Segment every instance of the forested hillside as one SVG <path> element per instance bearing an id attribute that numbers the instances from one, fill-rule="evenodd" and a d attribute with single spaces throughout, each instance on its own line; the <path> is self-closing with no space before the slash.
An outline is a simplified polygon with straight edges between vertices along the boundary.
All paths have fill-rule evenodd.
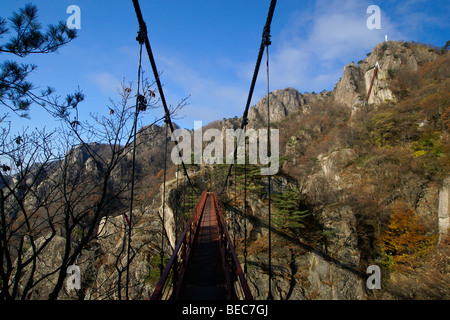
<path id="1" fill-rule="evenodd" d="M 271 179 L 272 247 L 273 293 L 275 299 L 448 299 L 450 295 L 448 221 L 450 178 L 450 55 L 446 48 L 435 48 L 418 43 L 390 41 L 378 44 L 363 60 L 345 66 L 342 77 L 333 90 L 319 93 L 302 93 L 300 88 L 277 89 L 269 94 L 272 128 L 279 129 L 280 171 Z M 3 164 L 2 224 L 9 230 L 9 250 L 2 285 L 4 296 L 28 299 L 47 299 L 50 293 L 60 299 L 123 299 L 126 287 L 132 300 L 148 298 L 159 279 L 161 264 L 167 261 L 196 200 L 181 169 L 169 162 L 164 195 L 164 126 L 154 124 L 141 128 L 136 138 L 135 193 L 131 224 L 132 236 L 128 239 L 133 137 L 121 119 L 131 120 L 132 110 L 127 104 L 130 90 L 124 86 L 122 103 L 106 116 L 96 118 L 108 130 L 98 135 L 104 138 L 99 142 L 82 143 L 58 157 L 51 152 L 51 144 L 37 144 L 41 136 L 28 136 L 19 143 L 13 139 L 3 149 L 11 148 L 10 168 Z M 242 264 L 246 267 L 248 281 L 255 299 L 266 299 L 268 291 L 268 180 L 255 165 L 237 165 L 222 197 L 226 210 L 229 231 Z M 221 188 L 228 165 L 187 165 L 190 178 L 198 190 Z M 266 124 L 266 96 L 249 110 L 249 128 L 263 128 Z M 81 290 L 69 291 L 63 286 L 67 265 L 80 265 L 82 277 Z M 367 267 L 371 265 L 381 266 L 382 290 L 370 290 L 366 288 Z M 209 123 L 205 128 L 238 128 L 243 119 L 237 117 Z M 28 164 L 18 163 L 21 154 L 34 149 L 36 154 L 49 154 L 48 158 L 28 158 Z M 126 253 L 130 239 L 132 249 L 129 261 Z M 72 139 L 79 132 L 69 126 Z M 166 203 L 164 220 L 162 213 L 162 199 Z M 244 214 L 244 198 L 249 210 Z M 379 68 L 375 78 L 373 74 L 378 62 Z M 130 268 L 129 283 L 124 283 Z M 244 188 L 244 169 L 247 183 Z"/>
<path id="2" fill-rule="evenodd" d="M 448 195 L 445 191 L 449 184 L 450 150 L 450 58 L 448 52 L 421 44 L 402 42 L 386 42 L 376 46 L 366 59 L 345 66 L 343 77 L 332 92 L 323 92 L 318 99 L 292 105 L 298 108 L 274 126 L 280 130 L 283 165 L 277 190 L 281 193 L 275 196 L 275 215 L 287 216 L 287 208 L 291 215 L 279 229 L 279 267 L 277 275 L 286 279 L 279 281 L 279 296 L 285 298 L 426 298 L 449 298 L 448 249 Z M 367 267 L 374 264 L 382 267 L 383 290 L 367 291 L 364 287 L 363 275 Z M 380 67 L 369 98 L 369 104 L 365 102 L 376 61 Z M 262 259 L 262 240 L 254 241 L 255 260 Z M 274 100 L 278 101 L 282 93 L 274 91 Z M 353 291 L 348 283 L 359 284 Z M 304 258 L 314 251 L 316 257 Z M 291 88 L 282 92 L 290 96 Z"/>

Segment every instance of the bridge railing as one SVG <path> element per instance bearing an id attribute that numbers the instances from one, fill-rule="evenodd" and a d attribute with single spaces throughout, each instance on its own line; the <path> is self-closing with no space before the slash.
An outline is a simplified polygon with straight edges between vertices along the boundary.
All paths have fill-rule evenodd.
<path id="1" fill-rule="evenodd" d="M 205 208 L 207 196 L 207 192 L 205 190 L 201 195 L 200 199 L 194 208 L 193 213 L 181 235 L 172 255 L 165 268 L 158 283 L 157 284 L 149 300 L 163 300 L 176 299 L 180 288 L 179 284 L 181 283 L 187 264 L 192 247 L 199 229 L 198 227 Z"/>
<path id="2" fill-rule="evenodd" d="M 248 300 L 254 300 L 250 290 L 243 271 L 230 238 L 223 215 L 223 208 L 215 191 L 212 195 L 218 222 L 219 234 L 219 242 L 221 250 L 222 262 L 226 276 L 228 297 L 229 299 Z"/>

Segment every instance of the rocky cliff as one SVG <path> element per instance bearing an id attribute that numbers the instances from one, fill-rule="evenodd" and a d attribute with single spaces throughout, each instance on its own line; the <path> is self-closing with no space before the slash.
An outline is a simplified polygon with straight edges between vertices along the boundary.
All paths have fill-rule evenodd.
<path id="1" fill-rule="evenodd" d="M 379 293 L 366 289 L 367 267 L 372 264 L 385 266 L 377 238 L 386 230 L 391 211 L 397 203 L 408 202 L 420 220 L 420 225 L 431 238 L 438 234 L 448 233 L 448 217 L 446 180 L 416 167 L 429 166 L 424 162 L 433 161 L 444 178 L 448 175 L 448 162 L 443 153 L 433 160 L 417 159 L 417 144 L 433 127 L 424 128 L 425 116 L 420 109 L 404 111 L 410 104 L 422 100 L 421 106 L 426 106 L 430 95 L 437 95 L 448 87 L 449 58 L 448 53 L 420 44 L 388 41 L 377 45 L 365 59 L 344 67 L 343 74 L 333 91 L 313 95 L 300 93 L 292 88 L 270 92 L 271 120 L 280 131 L 285 160 L 283 169 L 293 177 L 305 196 L 305 204 L 313 214 L 315 222 L 295 235 L 286 229 L 274 228 L 273 269 L 272 292 L 276 299 L 369 299 L 379 297 Z M 268 293 L 267 198 L 249 195 L 250 214 L 247 225 L 249 243 L 248 278 L 255 297 L 265 299 Z M 373 148 L 370 144 L 376 141 L 376 127 L 379 117 L 392 116 L 392 125 L 403 126 L 410 113 L 415 119 L 407 128 L 415 132 L 414 137 L 394 135 L 403 142 L 399 145 L 393 140 Z M 267 96 L 249 110 L 249 127 L 264 127 L 267 120 Z M 381 296 L 385 299 L 400 296 L 388 279 L 395 279 L 400 273 L 392 273 L 390 268 L 383 269 L 388 289 Z M 275 178 L 274 194 L 282 194 L 290 184 L 282 178 Z M 436 271 L 436 287 L 448 282 L 448 270 Z M 446 253 L 445 244 L 442 249 L 432 248 L 427 264 Z M 410 289 L 422 298 L 435 295 L 429 287 Z M 429 82 L 440 85 L 421 95 L 410 92 L 415 87 L 419 92 Z M 440 103 L 444 106 L 435 120 L 449 109 L 449 96 L 444 94 Z M 437 129 L 442 143 L 449 140 L 448 132 L 439 125 Z M 411 166 L 402 164 L 403 160 L 397 152 L 412 155 Z M 399 88 L 406 83 L 410 93 L 405 96 Z M 391 135 L 394 131 L 383 124 L 382 133 Z M 414 85 L 408 81 L 415 77 L 422 79 Z M 375 64 L 379 68 L 371 87 Z M 239 229 L 241 237 L 244 223 L 241 216 Z M 419 270 L 416 276 L 410 273 L 407 277 L 421 279 Z M 449 291 L 441 288 L 441 296 L 449 296 Z M 393 165 L 386 165 L 391 161 L 400 161 Z M 418 270 L 417 262 L 409 262 Z M 385 108 L 395 110 L 388 114 Z M 440 285 L 441 277 L 447 277 Z M 402 149 L 407 142 L 407 150 Z"/>
<path id="2" fill-rule="evenodd" d="M 448 95 L 443 98 L 437 94 L 448 89 L 449 55 L 423 45 L 390 41 L 377 45 L 365 59 L 344 67 L 343 74 L 333 91 L 316 94 L 302 93 L 293 88 L 279 89 L 270 93 L 270 115 L 273 126 L 280 129 L 280 147 L 283 163 L 279 174 L 271 180 L 275 197 L 289 190 L 298 190 L 302 208 L 310 212 L 301 229 L 280 225 L 273 225 L 272 269 L 273 273 L 272 292 L 275 299 L 342 299 L 405 298 L 405 293 L 393 287 L 407 288 L 405 278 L 421 281 L 422 273 L 407 276 L 393 269 L 392 261 L 395 257 L 377 242 L 389 228 L 396 205 L 403 204 L 420 216 L 425 237 L 440 233 L 442 249 L 432 246 L 430 260 L 423 259 L 423 263 L 431 265 L 436 279 L 427 279 L 430 287 L 413 289 L 419 297 L 449 297 L 447 271 L 430 261 L 445 261 L 445 243 L 448 230 L 448 168 L 447 157 L 448 129 L 444 116 L 449 104 Z M 137 191 L 142 200 L 133 212 L 135 226 L 131 239 L 133 249 L 130 286 L 132 299 L 143 299 L 150 295 L 159 277 L 160 253 L 169 257 L 182 227 L 188 205 L 194 198 L 188 194 L 187 180 L 173 168 L 167 176 L 166 193 L 162 192 L 161 179 L 163 138 L 145 139 L 144 133 L 160 137 L 164 127 L 152 126 L 140 130 L 137 158 L 137 181 L 146 187 Z M 122 211 L 111 208 L 111 212 L 100 220 L 96 241 L 82 253 L 83 293 L 78 296 L 87 299 L 115 299 L 124 294 L 127 236 L 127 223 Z M 229 232 L 238 239 L 236 250 L 243 264 L 244 236 L 248 239 L 247 278 L 255 299 L 266 299 L 268 294 L 268 237 L 267 178 L 255 176 L 248 185 L 258 192 L 248 192 L 248 219 L 244 220 L 241 208 L 226 207 Z M 366 288 L 367 266 L 373 264 L 383 266 L 383 283 L 390 291 L 374 292 Z M 265 127 L 267 119 L 267 96 L 249 109 L 249 128 Z M 189 166 L 190 177 L 198 188 L 203 190 L 212 180 L 211 166 Z M 80 146 L 67 157 L 82 165 L 84 171 L 94 173 L 99 169 Z M 112 173 L 117 186 L 125 186 L 130 165 L 130 156 Z M 63 238 L 60 234 L 42 260 L 56 264 Z M 407 72 L 422 79 L 414 93 L 404 90 L 404 76 Z M 241 119 L 236 117 L 212 123 L 207 127 L 234 128 L 240 126 Z M 367 104 L 366 100 L 376 62 L 380 67 Z M 32 298 L 43 299 L 48 291 L 43 283 L 41 290 L 34 290 Z M 217 183 L 223 179 L 224 169 L 215 168 Z M 439 112 L 423 106 L 436 100 Z M 226 193 L 228 201 L 236 196 L 230 188 Z M 429 290 L 437 281 L 440 292 Z M 165 226 L 165 237 L 161 239 L 161 224 Z M 273 207 L 272 214 L 276 215 L 279 208 Z M 75 298 L 66 293 L 61 298 Z M 430 85 L 426 74 L 433 78 Z M 417 95 L 425 88 L 424 96 Z M 163 198 L 166 204 L 163 217 Z"/>

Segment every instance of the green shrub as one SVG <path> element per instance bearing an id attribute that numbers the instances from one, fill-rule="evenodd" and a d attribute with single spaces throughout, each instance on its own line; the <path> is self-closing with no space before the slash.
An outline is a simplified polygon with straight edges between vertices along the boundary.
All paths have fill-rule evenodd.
<path id="1" fill-rule="evenodd" d="M 275 209 L 274 221 L 276 225 L 281 228 L 291 228 L 289 229 L 304 228 L 304 219 L 311 213 L 305 208 L 304 201 L 304 196 L 298 188 L 289 189 L 282 193 L 274 196 L 273 201 Z"/>

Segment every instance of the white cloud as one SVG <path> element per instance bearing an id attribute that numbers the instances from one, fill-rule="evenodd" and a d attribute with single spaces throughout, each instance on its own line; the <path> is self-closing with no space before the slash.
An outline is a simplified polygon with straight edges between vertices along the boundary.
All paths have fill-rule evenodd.
<path id="1" fill-rule="evenodd" d="M 98 72 L 96 73 L 92 73 L 87 76 L 89 80 L 93 82 L 100 90 L 102 94 L 107 95 L 111 95 L 116 93 L 118 88 L 119 88 L 122 81 L 118 78 L 112 74 L 107 72 Z"/>
<path id="2" fill-rule="evenodd" d="M 183 59 L 166 54 L 161 56 L 160 61 L 161 69 L 168 71 L 163 73 L 162 82 L 172 88 L 170 92 L 184 92 L 185 96 L 181 97 L 174 97 L 172 93 L 169 95 L 171 100 L 178 101 L 185 97 L 190 96 L 188 100 L 189 105 L 179 113 L 185 116 L 184 123 L 192 126 L 194 120 L 202 120 L 205 124 L 215 120 L 219 120 L 224 117 L 241 116 L 248 92 L 248 88 L 240 82 L 234 82 L 229 80 L 221 74 L 215 77 L 217 70 L 203 69 L 197 65 L 195 69 L 185 61 L 190 61 L 187 59 Z M 182 90 L 175 90 L 177 86 Z"/>
<path id="3" fill-rule="evenodd" d="M 271 74 L 273 86 L 278 88 L 292 86 L 302 91 L 320 91 L 324 89 L 332 89 L 334 85 L 342 74 L 343 67 L 352 61 L 357 61 L 364 58 L 366 53 L 370 51 L 378 43 L 384 40 L 384 35 L 387 34 L 393 37 L 400 35 L 395 26 L 390 20 L 387 15 L 382 13 L 382 30 L 369 30 L 366 26 L 367 19 L 370 15 L 366 13 L 367 8 L 371 3 L 364 1 L 350 0 L 335 2 L 321 0 L 316 2 L 315 7 L 309 12 L 297 13 L 281 33 L 280 40 L 273 39 L 273 52 L 271 60 Z"/>

